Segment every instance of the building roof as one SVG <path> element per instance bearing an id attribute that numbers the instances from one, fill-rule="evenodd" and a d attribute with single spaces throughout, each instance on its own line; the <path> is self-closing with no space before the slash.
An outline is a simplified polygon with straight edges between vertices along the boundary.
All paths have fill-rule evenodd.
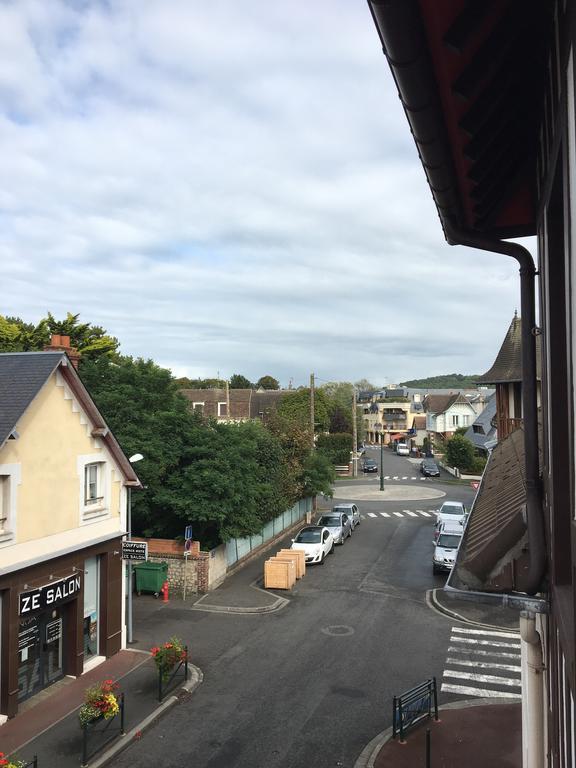
<path id="1" fill-rule="evenodd" d="M 490 370 L 477 379 L 478 383 L 487 384 L 522 382 L 522 343 L 521 334 L 522 322 L 520 317 L 515 313 L 495 361 Z M 539 334 L 536 338 L 536 357 L 537 379 L 541 379 L 541 343 Z"/>
<path id="2" fill-rule="evenodd" d="M 526 491 L 524 457 L 524 430 L 520 427 L 495 446 L 490 457 L 459 548 L 455 566 L 449 579 L 448 586 L 466 590 L 494 592 L 523 591 L 523 577 L 527 561 L 527 532 L 523 513 L 526 501 Z"/>
<path id="3" fill-rule="evenodd" d="M 415 416 L 413 420 L 413 429 L 419 430 L 423 430 L 426 429 L 426 417 L 424 416 Z"/>
<path id="4" fill-rule="evenodd" d="M 445 413 L 451 407 L 455 404 L 463 404 L 468 405 L 472 411 L 473 409 L 468 399 L 460 393 L 453 393 L 455 394 L 443 395 L 428 395 L 424 398 L 423 405 L 426 412 L 437 414 Z"/>
<path id="5" fill-rule="evenodd" d="M 61 352 L 48 351 L 40 352 L 0 353 L 0 447 L 15 432 L 19 421 L 50 377 L 57 369 L 81 406 L 89 418 L 93 427 L 91 435 L 102 439 L 122 470 L 127 485 L 140 487 L 140 482 L 130 463 L 112 434 L 66 354 Z"/>
<path id="6" fill-rule="evenodd" d="M 538 140 L 538 122 L 545 86 L 547 49 L 554 9 L 554 3 L 512 1 L 508 2 L 479 2 L 423 0 L 369 0 L 369 6 L 419 153 L 444 231 L 449 242 L 456 241 L 451 232 L 465 232 L 500 238 L 536 234 L 536 164 Z"/>
<path id="7" fill-rule="evenodd" d="M 231 418 L 255 419 L 264 417 L 276 409 L 279 401 L 285 396 L 296 392 L 296 390 L 255 390 L 248 388 L 230 388 L 228 394 L 230 402 Z M 226 402 L 227 395 L 225 388 L 209 388 L 205 389 L 181 389 L 180 393 L 191 402 L 201 402 L 215 406 L 218 402 Z"/>
<path id="8" fill-rule="evenodd" d="M 478 449 L 486 451 L 492 448 L 497 435 L 496 428 L 492 423 L 496 415 L 496 397 L 494 392 L 486 402 L 483 410 L 466 432 L 464 436 Z"/>

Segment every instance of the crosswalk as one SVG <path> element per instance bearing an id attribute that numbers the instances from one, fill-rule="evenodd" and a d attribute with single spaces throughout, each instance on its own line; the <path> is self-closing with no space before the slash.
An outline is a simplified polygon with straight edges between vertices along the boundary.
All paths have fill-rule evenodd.
<path id="1" fill-rule="evenodd" d="M 369 512 L 361 514 L 361 518 L 364 520 L 368 519 L 397 517 L 402 518 L 430 518 L 435 517 L 434 513 L 422 509 L 413 510 L 405 509 L 405 510 L 393 512 Z"/>
<path id="2" fill-rule="evenodd" d="M 399 476 L 384 476 L 384 481 L 414 481 L 418 480 L 423 481 L 428 481 L 433 479 L 429 477 L 415 476 L 403 476 L 397 475 Z M 379 475 L 374 476 L 374 480 L 379 480 Z"/>
<path id="3" fill-rule="evenodd" d="M 521 698 L 521 644 L 518 632 L 508 631 L 488 630 L 454 626 L 452 628 L 441 688 L 441 692 L 477 697 L 500 698 Z"/>

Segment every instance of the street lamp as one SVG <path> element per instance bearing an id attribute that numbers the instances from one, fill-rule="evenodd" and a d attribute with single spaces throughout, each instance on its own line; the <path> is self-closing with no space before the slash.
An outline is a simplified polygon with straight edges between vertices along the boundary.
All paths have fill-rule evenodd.
<path id="1" fill-rule="evenodd" d="M 380 434 L 380 491 L 384 491 L 383 458 L 383 449 L 384 445 L 383 440 L 384 435 L 382 430 Z"/>
<path id="2" fill-rule="evenodd" d="M 133 643 L 133 609 L 132 604 L 133 576 L 132 561 L 128 559 L 128 594 L 127 617 L 127 643 Z M 132 533 L 131 518 L 131 486 L 128 486 L 127 505 L 127 529 L 128 539 L 130 542 Z M 140 461 L 144 458 L 142 454 L 136 453 L 129 458 L 129 462 L 133 464 Z"/>

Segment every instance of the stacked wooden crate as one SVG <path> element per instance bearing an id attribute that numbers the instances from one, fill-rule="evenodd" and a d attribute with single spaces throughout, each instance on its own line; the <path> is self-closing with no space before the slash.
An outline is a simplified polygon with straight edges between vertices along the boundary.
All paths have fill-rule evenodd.
<path id="1" fill-rule="evenodd" d="M 302 550 L 282 549 L 277 553 L 276 557 L 282 559 L 290 559 L 294 560 L 296 567 L 296 578 L 299 579 L 305 575 L 306 564 L 305 566 L 305 552 Z"/>
<path id="2" fill-rule="evenodd" d="M 291 589 L 296 580 L 296 568 L 295 561 L 291 559 L 281 559 L 274 557 L 265 561 L 264 570 L 264 587 L 274 589 Z"/>

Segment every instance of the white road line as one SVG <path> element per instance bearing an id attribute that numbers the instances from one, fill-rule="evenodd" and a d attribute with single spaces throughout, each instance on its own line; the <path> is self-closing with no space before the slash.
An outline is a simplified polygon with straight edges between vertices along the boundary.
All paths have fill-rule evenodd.
<path id="1" fill-rule="evenodd" d="M 403 516 L 402 512 L 394 512 L 393 514 L 398 517 L 403 517 Z"/>
<path id="2" fill-rule="evenodd" d="M 464 634 L 475 635 L 494 636 L 504 638 L 519 639 L 519 633 L 515 632 L 495 631 L 475 629 L 456 627 L 452 627 L 452 632 Z"/>
<path id="3" fill-rule="evenodd" d="M 418 479 L 417 478 L 416 476 L 413 476 L 409 479 L 414 480 Z"/>
<path id="4" fill-rule="evenodd" d="M 421 476 L 420 481 L 426 481 L 427 479 L 426 477 L 422 477 Z"/>
<path id="5" fill-rule="evenodd" d="M 516 694 L 503 691 L 493 690 L 442 683 L 441 691 L 451 693 L 473 696 L 485 697 L 522 699 L 521 694 Z"/>
<path id="6" fill-rule="evenodd" d="M 390 476 L 385 476 L 384 479 L 386 480 L 390 480 Z"/>
<path id="7" fill-rule="evenodd" d="M 422 516 L 427 517 L 431 517 L 431 514 L 423 510 L 415 510 Z"/>
<path id="8" fill-rule="evenodd" d="M 460 679 L 464 679 L 479 683 L 487 683 L 512 687 L 516 688 L 521 687 L 521 682 L 522 681 L 504 677 L 492 675 L 486 675 L 464 672 L 456 670 L 444 670 L 443 677 L 452 677 Z"/>
<path id="9" fill-rule="evenodd" d="M 489 656 L 497 658 L 501 658 L 520 659 L 520 653 L 513 653 L 494 651 L 489 651 L 483 650 L 449 646 L 448 652 L 453 653 L 459 653 L 477 656 Z"/>
<path id="10" fill-rule="evenodd" d="M 499 669 L 520 674 L 521 672 L 521 665 L 504 664 L 487 662 L 472 661 L 448 657 L 446 660 L 446 664 L 455 664 L 461 666 L 468 666 L 481 669 Z"/>
<path id="11" fill-rule="evenodd" d="M 515 648 L 520 649 L 521 647 L 520 643 L 507 643 L 494 641 L 470 639 L 468 638 L 451 637 L 450 640 L 452 642 L 458 642 L 467 644 L 489 646 L 504 648 Z"/>
<path id="12" fill-rule="evenodd" d="M 400 479 L 405 480 L 409 479 L 408 478 L 407 476 L 404 476 Z"/>
<path id="13" fill-rule="evenodd" d="M 370 513 L 367 513 L 369 517 L 373 518 L 377 517 L 376 513 L 368 512 Z"/>
<path id="14" fill-rule="evenodd" d="M 418 517 L 417 513 L 409 510 L 404 510 L 405 513 L 412 517 Z"/>
<path id="15" fill-rule="evenodd" d="M 400 479 L 399 478 L 398 476 L 395 476 L 391 479 L 396 480 Z"/>
<path id="16" fill-rule="evenodd" d="M 390 516 L 390 514 L 385 512 L 380 512 L 380 515 L 384 517 L 389 518 Z"/>

